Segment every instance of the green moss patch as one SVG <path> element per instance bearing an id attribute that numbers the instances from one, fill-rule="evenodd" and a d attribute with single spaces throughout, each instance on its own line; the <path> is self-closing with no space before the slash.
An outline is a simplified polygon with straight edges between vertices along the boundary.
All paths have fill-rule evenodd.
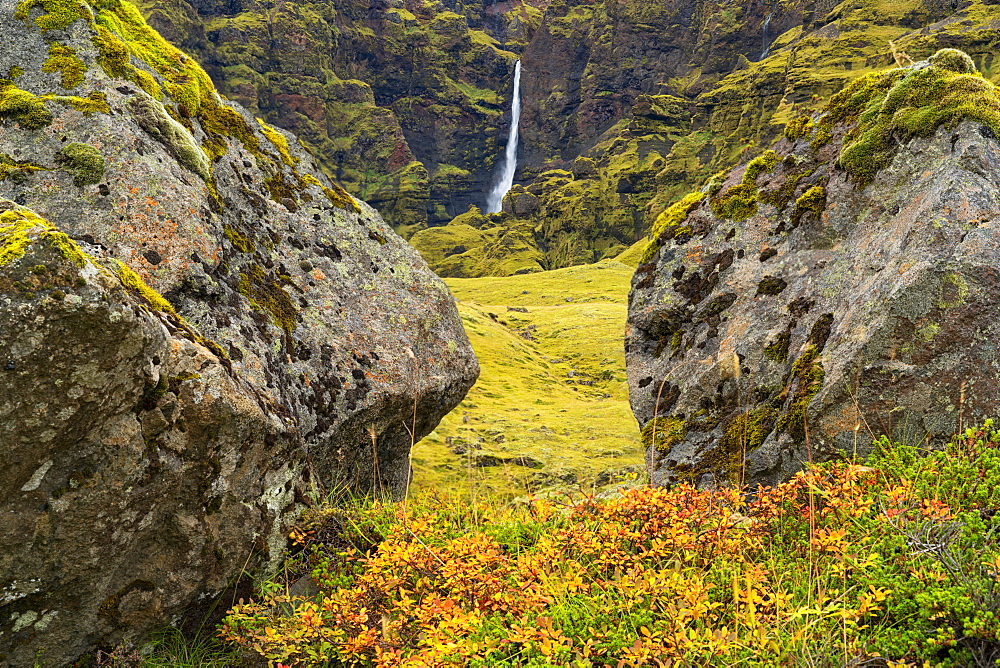
<path id="1" fill-rule="evenodd" d="M 1000 135 L 1000 98 L 994 85 L 977 72 L 966 54 L 953 49 L 944 49 L 932 56 L 930 65 L 919 69 L 896 69 L 870 74 L 856 80 L 832 98 L 820 123 L 814 145 L 831 136 L 832 128 L 839 123 L 857 123 L 845 138 L 838 162 L 862 188 L 870 183 L 878 172 L 890 163 L 899 146 L 912 137 L 931 137 L 939 127 L 953 127 L 959 122 L 966 119 L 980 122 Z"/>
<path id="2" fill-rule="evenodd" d="M 297 310 L 291 298 L 277 280 L 269 276 L 259 265 L 252 265 L 247 272 L 239 274 L 238 291 L 247 297 L 253 307 L 270 315 L 272 322 L 289 334 L 297 328 Z"/>
<path id="3" fill-rule="evenodd" d="M 18 88 L 8 80 L 0 80 L 0 121 L 15 123 L 25 130 L 38 130 L 49 126 L 54 120 L 52 113 L 45 107 L 43 98 Z"/>
<path id="4" fill-rule="evenodd" d="M 705 197 L 704 193 L 697 191 L 688 194 L 662 212 L 655 221 L 651 235 L 651 239 L 642 252 L 638 262 L 640 265 L 648 262 L 667 239 L 675 238 L 681 230 L 682 224 L 694 209 Z"/>
<path id="5" fill-rule="evenodd" d="M 658 416 L 650 420 L 640 433 L 640 441 L 645 448 L 653 448 L 659 452 L 665 454 L 669 453 L 674 446 L 684 441 L 687 432 L 685 420 L 675 416 Z"/>
<path id="6" fill-rule="evenodd" d="M 74 48 L 57 42 L 51 42 L 49 50 L 49 56 L 41 69 L 45 72 L 61 72 L 61 86 L 66 89 L 72 89 L 80 85 L 83 81 L 87 68 L 84 62 L 78 57 Z"/>
<path id="7" fill-rule="evenodd" d="M 822 213 L 826 206 L 826 194 L 825 189 L 821 186 L 814 186 L 805 191 L 796 201 L 791 218 L 792 227 L 797 226 L 803 217 L 810 213 L 818 217 Z"/>
<path id="8" fill-rule="evenodd" d="M 813 120 L 808 116 L 798 116 L 790 121 L 785 127 L 783 133 L 786 138 L 792 141 L 808 135 L 814 125 Z"/>
<path id="9" fill-rule="evenodd" d="M 90 145 L 78 142 L 74 142 L 64 146 L 56 155 L 56 161 L 64 169 L 72 173 L 74 185 L 79 187 L 99 183 L 105 173 L 105 159 L 97 149 Z"/>
<path id="10" fill-rule="evenodd" d="M 14 182 L 25 182 L 32 172 L 46 170 L 45 167 L 29 161 L 20 161 L 7 154 L 0 154 L 0 181 L 10 180 Z"/>
<path id="11" fill-rule="evenodd" d="M 53 30 L 59 30 L 70 26 L 78 20 L 88 20 L 92 19 L 92 13 L 87 5 L 76 0 L 24 0 L 16 6 L 15 17 L 24 20 L 28 19 L 32 9 L 40 8 L 43 12 L 35 18 L 35 23 L 43 33 Z"/>
<path id="12" fill-rule="evenodd" d="M 805 441 L 806 413 L 809 404 L 822 387 L 825 379 L 825 373 L 820 356 L 820 348 L 814 345 L 809 345 L 806 350 L 792 365 L 789 382 L 781 396 L 789 401 L 786 411 L 781 415 L 776 424 L 777 429 L 788 433 L 798 442 Z"/>
<path id="13" fill-rule="evenodd" d="M 747 163 L 741 183 L 735 185 L 711 200 L 712 209 L 717 217 L 735 221 L 741 221 L 756 214 L 758 210 L 758 192 L 756 181 L 760 175 L 771 172 L 779 160 L 774 150 L 769 150 Z"/>

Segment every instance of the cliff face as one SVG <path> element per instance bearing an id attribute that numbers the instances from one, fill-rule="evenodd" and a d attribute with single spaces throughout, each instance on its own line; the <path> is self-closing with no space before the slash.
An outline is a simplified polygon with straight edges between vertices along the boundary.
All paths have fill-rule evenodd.
<path id="1" fill-rule="evenodd" d="M 507 216 L 490 218 L 479 228 L 482 241 L 443 263 L 433 258 L 454 251 L 454 232 L 433 228 L 417 244 L 436 270 L 452 276 L 455 268 L 482 265 L 484 275 L 501 266 L 517 271 L 580 264 L 616 254 L 647 233 L 654 218 L 672 202 L 717 173 L 770 145 L 794 116 L 819 109 L 828 97 L 857 77 L 892 64 L 894 48 L 917 59 L 926 58 L 942 46 L 966 49 L 987 77 L 992 77 L 996 36 L 992 6 L 976 2 L 958 8 L 947 4 L 914 1 L 884 5 L 872 3 L 785 3 L 772 10 L 754 4 L 738 8 L 692 2 L 652 6 L 647 3 L 552 3 L 524 52 L 521 185 L 532 197 L 510 205 Z M 528 231 L 539 254 L 537 263 L 518 251 L 507 264 L 494 262 L 495 241 L 508 231 Z"/>
<path id="2" fill-rule="evenodd" d="M 0 660 L 29 666 L 41 648 L 45 665 L 60 665 L 96 642 L 113 642 L 164 623 L 196 597 L 216 592 L 245 564 L 255 567 L 278 555 L 281 535 L 305 489 L 376 491 L 399 497 L 408 482 L 410 447 L 459 402 L 479 371 L 447 288 L 375 212 L 326 178 L 294 139 L 220 97 L 203 69 L 149 28 L 133 5 L 115 0 L 5 0 L 0 6 L 0 235 L 0 459 L 6 463 L 0 486 L 5 537 L 0 544 Z"/>
<path id="3" fill-rule="evenodd" d="M 440 225 L 483 199 L 509 120 L 503 119 L 516 55 L 507 49 L 520 50 L 540 18 L 540 11 L 523 2 L 484 6 L 475 3 L 389 2 L 248 2 L 198 3 L 145 0 L 140 4 L 152 25 L 196 56 L 226 95 L 272 123 L 294 132 L 316 151 L 322 168 L 357 196 L 374 205 L 395 228 L 406 236 L 429 224 Z"/>
<path id="4" fill-rule="evenodd" d="M 666 485 L 680 481 L 770 484 L 785 478 L 806 462 L 864 450 L 882 432 L 900 438 L 946 439 L 963 425 L 1000 411 L 995 381 L 997 324 L 992 311 L 998 295 L 996 226 L 999 220 L 1000 96 L 963 52 L 944 49 L 926 62 L 864 76 L 836 95 L 822 115 L 795 119 L 775 149 L 690 194 L 661 215 L 632 284 L 626 342 L 631 403 L 640 422 L 653 482 Z"/>

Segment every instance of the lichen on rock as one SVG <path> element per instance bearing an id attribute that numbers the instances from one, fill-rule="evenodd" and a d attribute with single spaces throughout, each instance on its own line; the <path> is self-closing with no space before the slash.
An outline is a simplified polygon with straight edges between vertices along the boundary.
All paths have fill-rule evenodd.
<path id="1" fill-rule="evenodd" d="M 260 570 L 279 555 L 306 488 L 400 497 L 409 483 L 409 448 L 460 401 L 479 371 L 447 287 L 374 211 L 332 182 L 297 141 L 219 96 L 204 70 L 149 28 L 133 5 L 117 0 L 29 0 L 0 7 L 0 70 L 9 76 L 0 82 L 0 301 L 0 459 L 9 464 L 0 476 L 5 521 L 0 546 L 0 590 L 17 592 L 1 604 L 5 614 L 52 611 L 42 626 L 0 615 L 0 654 L 15 665 L 32 665 L 41 649 L 43 665 L 64 665 L 99 643 L 112 646 L 175 620 L 191 602 L 216 596 L 241 569 Z M 84 65 L 82 82 L 67 96 L 60 68 L 45 66 L 51 54 L 71 49 Z M 73 557 L 49 548 L 69 544 Z"/>
<path id="2" fill-rule="evenodd" d="M 920 432 L 933 441 L 945 439 L 958 428 L 957 404 L 968 421 L 988 417 L 1000 410 L 991 370 L 997 362 L 991 341 L 1000 335 L 989 306 L 998 299 L 995 277 L 1000 255 L 992 222 L 1000 218 L 1000 146 L 994 126 L 997 88 L 981 76 L 967 72 L 964 58 L 946 52 L 937 62 L 865 75 L 836 95 L 822 112 L 745 167 L 734 170 L 717 196 L 698 201 L 684 215 L 692 233 L 680 240 L 662 236 L 662 247 L 638 268 L 632 287 L 626 342 L 631 404 L 642 426 L 671 417 L 675 435 L 668 453 L 652 446 L 648 452 L 652 480 L 661 485 L 686 480 L 701 484 L 771 484 L 786 478 L 806 461 L 864 452 L 876 430 L 898 436 Z M 746 207 L 718 206 L 735 189 Z M 667 406 L 657 392 L 657 386 L 670 387 Z"/>

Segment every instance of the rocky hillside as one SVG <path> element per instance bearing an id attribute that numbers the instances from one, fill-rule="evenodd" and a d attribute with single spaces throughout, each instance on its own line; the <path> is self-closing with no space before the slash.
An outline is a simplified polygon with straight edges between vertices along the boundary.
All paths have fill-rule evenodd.
<path id="1" fill-rule="evenodd" d="M 196 53 L 225 92 L 273 123 L 294 130 L 320 151 L 325 168 L 353 192 L 375 205 L 405 236 L 430 225 L 417 244 L 435 270 L 446 276 L 504 275 L 579 264 L 613 256 L 645 234 L 660 211 L 706 179 L 769 146 L 793 116 L 818 108 L 848 81 L 893 63 L 893 51 L 921 59 L 946 46 L 969 52 L 985 75 L 992 78 L 996 35 L 992 5 L 979 0 L 961 4 L 924 0 L 887 3 L 816 0 L 744 5 L 698 0 L 654 4 L 635 0 L 474 3 L 412 1 L 393 3 L 225 3 L 143 0 L 149 19 Z M 469 204 L 481 205 L 507 134 L 512 64 L 520 56 L 524 65 L 520 192 L 502 215 L 465 214 Z M 457 216 L 455 231 L 440 227 Z"/>
<path id="2" fill-rule="evenodd" d="M 504 119 L 514 61 L 541 20 L 541 12 L 527 2 L 505 2 L 484 7 L 478 3 L 346 0 L 341 2 L 202 2 L 143 0 L 139 3 L 151 24 L 202 62 L 223 93 L 275 125 L 293 131 L 318 154 L 322 168 L 357 196 L 375 206 L 394 227 L 408 236 L 411 230 L 444 223 L 480 201 L 491 177 L 494 158 L 502 147 Z"/>
<path id="3" fill-rule="evenodd" d="M 447 287 L 374 211 L 326 178 L 296 140 L 219 96 L 203 69 L 150 28 L 133 5 L 115 0 L 4 0 L 0 5 L 0 270 L 0 513 L 0 665 L 62 665 L 98 643 L 114 644 L 179 617 L 187 605 L 221 591 L 244 569 L 257 569 L 276 558 L 307 491 L 377 492 L 400 497 L 410 477 L 409 449 L 463 398 L 479 370 Z"/>
<path id="4" fill-rule="evenodd" d="M 745 165 L 686 196 L 661 215 L 633 281 L 626 341 L 631 403 L 642 427 L 653 483 L 726 481 L 771 484 L 786 478 L 805 461 L 865 450 L 874 436 L 885 432 L 901 439 L 943 441 L 971 421 L 1000 412 L 996 390 L 998 269 L 997 222 L 1000 218 L 1000 100 L 996 87 L 979 73 L 972 58 L 959 50 L 943 49 L 926 61 L 864 75 L 834 96 L 821 115 L 792 119 L 781 142 Z"/>
<path id="5" fill-rule="evenodd" d="M 963 4 L 912 2 L 783 3 L 773 6 L 684 3 L 655 10 L 648 4 L 615 3 L 616 11 L 605 9 L 604 3 L 553 3 L 524 54 L 524 112 L 521 129 L 526 160 L 519 173 L 522 188 L 506 206 L 507 216 L 491 216 L 478 228 L 483 241 L 457 253 L 446 228 L 429 230 L 417 245 L 443 275 L 461 275 L 454 267 L 482 266 L 484 272 L 497 272 L 495 240 L 515 234 L 532 240 L 530 253 L 515 244 L 500 271 L 527 271 L 585 263 L 612 256 L 646 233 L 657 216 L 668 205 L 715 175 L 770 146 L 793 117 L 819 109 L 832 94 L 857 77 L 893 64 L 893 47 L 901 60 L 926 58 L 943 46 L 965 49 L 988 79 L 999 75 L 993 64 L 997 46 L 996 9 L 985 2 Z M 451 254 L 445 262 L 436 261 L 424 248 Z"/>

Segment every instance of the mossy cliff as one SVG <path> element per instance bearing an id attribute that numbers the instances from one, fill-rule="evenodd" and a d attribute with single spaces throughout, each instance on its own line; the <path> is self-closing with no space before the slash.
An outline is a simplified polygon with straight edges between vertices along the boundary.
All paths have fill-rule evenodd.
<path id="1" fill-rule="evenodd" d="M 991 222 L 998 217 L 1000 162 L 1000 95 L 963 52 L 947 48 L 916 64 L 866 74 L 835 95 L 821 112 L 798 123 L 773 148 L 730 173 L 719 176 L 669 210 L 654 232 L 633 280 L 626 343 L 631 403 L 643 430 L 654 482 L 772 483 L 790 474 L 804 461 L 864 450 L 875 431 L 933 439 L 948 438 L 963 422 L 1000 411 L 992 379 L 997 358 L 991 342 L 1000 332 L 988 313 L 998 296 L 995 277 L 1000 251 Z"/>
<path id="2" fill-rule="evenodd" d="M 514 61 L 542 16 L 530 3 L 515 3 L 504 13 L 499 4 L 484 9 L 481 3 L 389 2 L 373 5 L 369 1 L 228 3 L 143 0 L 140 4 L 152 25 L 197 56 L 225 94 L 269 122 L 296 133 L 319 157 L 321 167 L 352 193 L 375 206 L 394 227 L 406 236 L 424 227 L 443 224 L 473 203 L 481 204 L 509 119 L 504 118 Z"/>
<path id="3" fill-rule="evenodd" d="M 784 3 L 771 9 L 694 2 L 653 8 L 646 3 L 552 3 L 523 55 L 522 165 L 518 177 L 523 188 L 538 199 L 529 207 L 512 204 L 512 217 L 491 226 L 532 229 L 545 267 L 567 266 L 611 257 L 649 232 L 658 215 L 675 201 L 742 160 L 755 156 L 789 131 L 801 130 L 806 119 L 849 82 L 893 64 L 893 48 L 918 60 L 948 46 L 964 49 L 988 79 L 999 73 L 992 65 L 997 43 L 991 6 L 977 1 L 961 9 L 913 0 L 900 3 Z M 767 34 L 761 29 L 770 14 Z M 428 235 L 422 247 L 434 245 Z"/>
<path id="4" fill-rule="evenodd" d="M 296 139 L 220 96 L 204 70 L 148 26 L 135 6 L 118 0 L 26 0 L 0 5 L 0 317 L 0 461 L 0 513 L 12 518 L 0 543 L 0 664 L 64 666 L 98 643 L 111 645 L 176 619 L 192 601 L 209 601 L 245 568 L 263 568 L 277 553 L 306 488 L 401 497 L 410 478 L 409 449 L 463 398 L 479 370 L 448 289 L 373 210 L 326 177 Z"/>

